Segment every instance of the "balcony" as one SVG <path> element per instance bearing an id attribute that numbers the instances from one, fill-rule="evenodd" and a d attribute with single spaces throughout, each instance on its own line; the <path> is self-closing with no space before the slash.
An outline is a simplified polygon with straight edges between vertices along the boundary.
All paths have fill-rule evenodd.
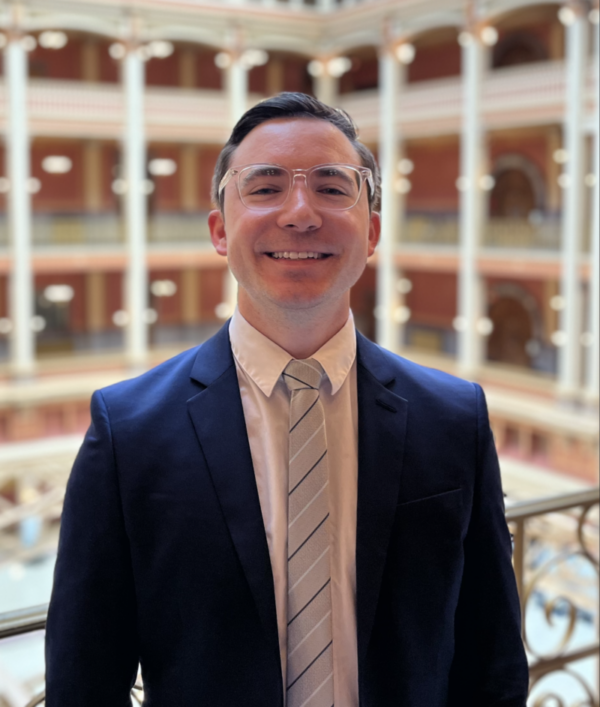
<path id="1" fill-rule="evenodd" d="M 514 566 L 524 619 L 523 636 L 529 659 L 531 680 L 530 705 L 555 704 L 598 705 L 597 670 L 600 648 L 594 626 L 598 616 L 598 512 L 599 493 L 598 488 L 541 499 L 509 503 L 506 516 L 514 536 Z M 6 674 L 7 684 L 0 687 L 0 700 L 12 707 L 11 693 L 29 699 L 27 707 L 44 704 L 42 647 L 47 604 L 0 613 L 0 658 L 13 648 L 20 660 L 16 663 L 20 680 L 26 679 L 23 687 L 13 674 Z M 0 539 L 14 540 L 10 531 L 17 523 L 35 515 L 42 520 L 56 518 L 62 496 L 53 489 L 35 501 L 34 506 L 7 507 L 0 510 Z M 132 693 L 133 704 L 143 704 L 143 685 L 139 678 Z M 51 576 L 53 562 L 44 562 L 45 572 Z"/>
<path id="2" fill-rule="evenodd" d="M 118 139 L 122 137 L 124 106 L 122 87 L 116 85 L 54 80 L 31 79 L 28 86 L 28 108 L 31 133 L 35 136 L 43 135 L 88 138 Z M 484 84 L 483 109 L 485 124 L 488 129 L 562 122 L 564 114 L 565 78 L 564 63 L 559 61 L 499 69 L 489 73 Z M 149 140 L 156 140 L 224 143 L 228 136 L 229 114 L 227 95 L 222 91 L 169 88 L 147 88 L 145 95 L 146 132 Z M 462 107 L 461 77 L 408 84 L 401 97 L 398 123 L 405 138 L 460 132 Z M 362 140 L 376 143 L 379 136 L 379 94 L 377 90 L 341 95 L 340 105 L 350 113 L 360 128 Z M 5 85 L 0 84 L 0 127 L 6 120 Z M 593 103 L 594 83 L 590 69 L 589 91 L 590 107 Z M 250 95 L 249 104 L 255 104 L 262 96 Z"/>

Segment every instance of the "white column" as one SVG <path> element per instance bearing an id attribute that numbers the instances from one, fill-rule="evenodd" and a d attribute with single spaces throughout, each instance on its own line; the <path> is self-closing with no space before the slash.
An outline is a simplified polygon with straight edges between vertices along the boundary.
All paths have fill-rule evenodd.
<path id="1" fill-rule="evenodd" d="M 600 34 L 600 26 L 597 21 L 593 24 L 594 42 L 594 52 L 593 65 L 595 70 L 596 104 L 596 114 L 594 123 L 593 142 L 593 163 L 592 172 L 596 178 L 591 197 L 591 228 L 590 249 L 591 267 L 589 293 L 588 324 L 588 331 L 591 335 L 591 346 L 587 348 L 585 396 L 588 402 L 597 405 L 599 399 L 600 373 L 599 369 L 600 361 L 600 96 L 599 92 Z"/>
<path id="2" fill-rule="evenodd" d="M 31 258 L 31 202 L 28 186 L 30 174 L 30 151 L 27 126 L 27 103 L 26 98 L 28 65 L 27 54 L 20 37 L 16 36 L 10 38 L 4 53 L 8 110 L 6 143 L 7 155 L 7 175 L 10 186 L 7 203 L 9 234 L 12 251 L 12 269 L 10 277 L 10 315 L 13 326 L 10 343 L 10 359 L 12 374 L 16 377 L 29 377 L 35 370 L 35 335 L 31 326 L 34 309 L 33 295 L 34 285 Z"/>
<path id="3" fill-rule="evenodd" d="M 226 72 L 226 83 L 229 105 L 230 124 L 232 129 L 247 109 L 248 95 L 248 70 L 241 59 L 242 52 L 238 51 L 232 57 L 232 61 Z M 227 305 L 223 312 L 229 317 L 233 312 L 237 302 L 238 284 L 230 270 L 228 269 L 223 285 L 223 303 Z"/>
<path id="4" fill-rule="evenodd" d="M 382 185 L 381 224 L 381 236 L 377 251 L 377 281 L 375 314 L 376 318 L 376 340 L 382 346 L 392 351 L 399 350 L 401 343 L 401 330 L 397 320 L 397 312 L 399 305 L 399 294 L 397 288 L 398 274 L 395 262 L 399 233 L 399 223 L 400 207 L 398 193 L 396 192 L 397 166 L 400 154 L 399 145 L 399 134 L 397 129 L 398 103 L 401 81 L 402 69 L 394 53 L 392 46 L 385 46 L 379 60 L 380 88 L 380 126 L 379 159 Z"/>
<path id="5" fill-rule="evenodd" d="M 148 280 L 146 250 L 146 197 L 145 190 L 146 168 L 146 152 L 144 128 L 144 62 L 136 48 L 129 48 L 123 61 L 123 76 L 126 108 L 124 150 L 124 175 L 127 187 L 125 198 L 125 211 L 128 257 L 125 294 L 128 319 L 126 330 L 126 353 L 129 365 L 134 368 L 144 367 L 146 361 L 148 345 L 148 330 L 146 320 L 146 312 L 148 304 Z"/>
<path id="6" fill-rule="evenodd" d="M 314 85 L 315 95 L 317 99 L 326 104 L 332 106 L 336 104 L 337 100 L 338 87 L 339 79 L 331 75 L 326 66 L 326 62 L 323 62 L 324 65 L 322 74 L 315 77 L 314 80 Z"/>
<path id="7" fill-rule="evenodd" d="M 584 140 L 582 125 L 584 102 L 584 88 L 587 59 L 587 41 L 588 27 L 585 15 L 578 7 L 566 29 L 566 110 L 564 126 L 564 144 L 568 157 L 565 169 L 567 180 L 563 195 L 561 294 L 565 303 L 560 319 L 560 328 L 564 335 L 564 345 L 559 348 L 559 395 L 565 399 L 572 399 L 577 396 L 581 375 L 581 352 L 580 337 L 582 330 L 582 301 L 579 268 L 581 259 L 583 198 Z"/>
<path id="8" fill-rule="evenodd" d="M 461 374 L 471 378 L 480 366 L 482 358 L 482 340 L 477 331 L 477 323 L 482 315 L 483 305 L 483 285 L 477 269 L 477 256 L 483 221 L 482 204 L 482 193 L 479 182 L 483 171 L 483 132 L 481 114 L 481 96 L 484 65 L 486 51 L 478 34 L 464 34 L 462 54 L 463 108 L 460 151 L 460 200 L 459 231 L 460 235 L 458 287 L 458 315 L 457 319 L 458 341 L 458 363 Z"/>

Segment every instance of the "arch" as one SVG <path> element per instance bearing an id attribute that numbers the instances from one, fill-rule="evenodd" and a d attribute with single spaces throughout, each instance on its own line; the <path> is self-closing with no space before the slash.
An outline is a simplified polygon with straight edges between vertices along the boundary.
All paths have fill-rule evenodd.
<path id="1" fill-rule="evenodd" d="M 494 328 L 487 341 L 487 360 L 522 366 L 531 367 L 532 363 L 529 344 L 531 340 L 541 341 L 543 337 L 543 325 L 541 312 L 535 297 L 522 287 L 513 283 L 498 283 L 490 287 L 488 298 L 488 316 L 494 324 Z"/>
<path id="2" fill-rule="evenodd" d="M 368 45 L 359 47 L 345 53 L 345 55 L 352 60 L 352 68 L 340 78 L 339 87 L 339 93 L 341 94 L 372 89 L 377 89 L 379 84 L 379 69 L 378 46 Z"/>
<path id="3" fill-rule="evenodd" d="M 510 153 L 498 156 L 493 165 L 492 173 L 496 181 L 496 184 L 490 195 L 491 207 L 492 212 L 495 210 L 499 210 L 494 203 L 499 196 L 498 191 L 501 187 L 503 175 L 507 175 L 510 173 L 523 175 L 526 181 L 530 186 L 533 197 L 531 207 L 527 213 L 519 214 L 526 218 L 532 209 L 544 211 L 546 203 L 546 187 L 544 178 L 536 164 L 523 155 L 516 153 Z M 518 183 L 513 183 L 515 189 L 519 187 Z M 511 215 L 509 214 L 496 214 L 499 215 Z"/>
<path id="4" fill-rule="evenodd" d="M 548 60 L 549 56 L 549 51 L 539 37 L 525 31 L 509 33 L 505 36 L 495 45 L 492 56 L 492 68 L 498 68 L 529 63 L 544 61 Z"/>

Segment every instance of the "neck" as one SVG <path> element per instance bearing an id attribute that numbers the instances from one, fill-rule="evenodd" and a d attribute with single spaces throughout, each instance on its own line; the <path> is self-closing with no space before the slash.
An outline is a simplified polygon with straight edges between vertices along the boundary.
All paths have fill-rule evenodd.
<path id="1" fill-rule="evenodd" d="M 344 327 L 349 315 L 349 297 L 345 297 L 333 308 L 329 302 L 326 308 L 318 306 L 305 309 L 285 309 L 278 307 L 258 307 L 239 289 L 238 308 L 243 317 L 256 329 L 296 359 L 305 359 L 310 357 Z"/>

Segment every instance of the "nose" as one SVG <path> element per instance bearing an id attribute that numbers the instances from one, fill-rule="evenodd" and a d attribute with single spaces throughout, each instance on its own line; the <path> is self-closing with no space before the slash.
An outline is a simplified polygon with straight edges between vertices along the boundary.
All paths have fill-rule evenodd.
<path id="1" fill-rule="evenodd" d="M 323 220 L 317 210 L 315 210 L 311 203 L 309 191 L 305 174 L 295 174 L 293 178 L 289 196 L 279 212 L 277 222 L 280 227 L 290 231 L 301 232 L 313 231 L 321 226 Z"/>

